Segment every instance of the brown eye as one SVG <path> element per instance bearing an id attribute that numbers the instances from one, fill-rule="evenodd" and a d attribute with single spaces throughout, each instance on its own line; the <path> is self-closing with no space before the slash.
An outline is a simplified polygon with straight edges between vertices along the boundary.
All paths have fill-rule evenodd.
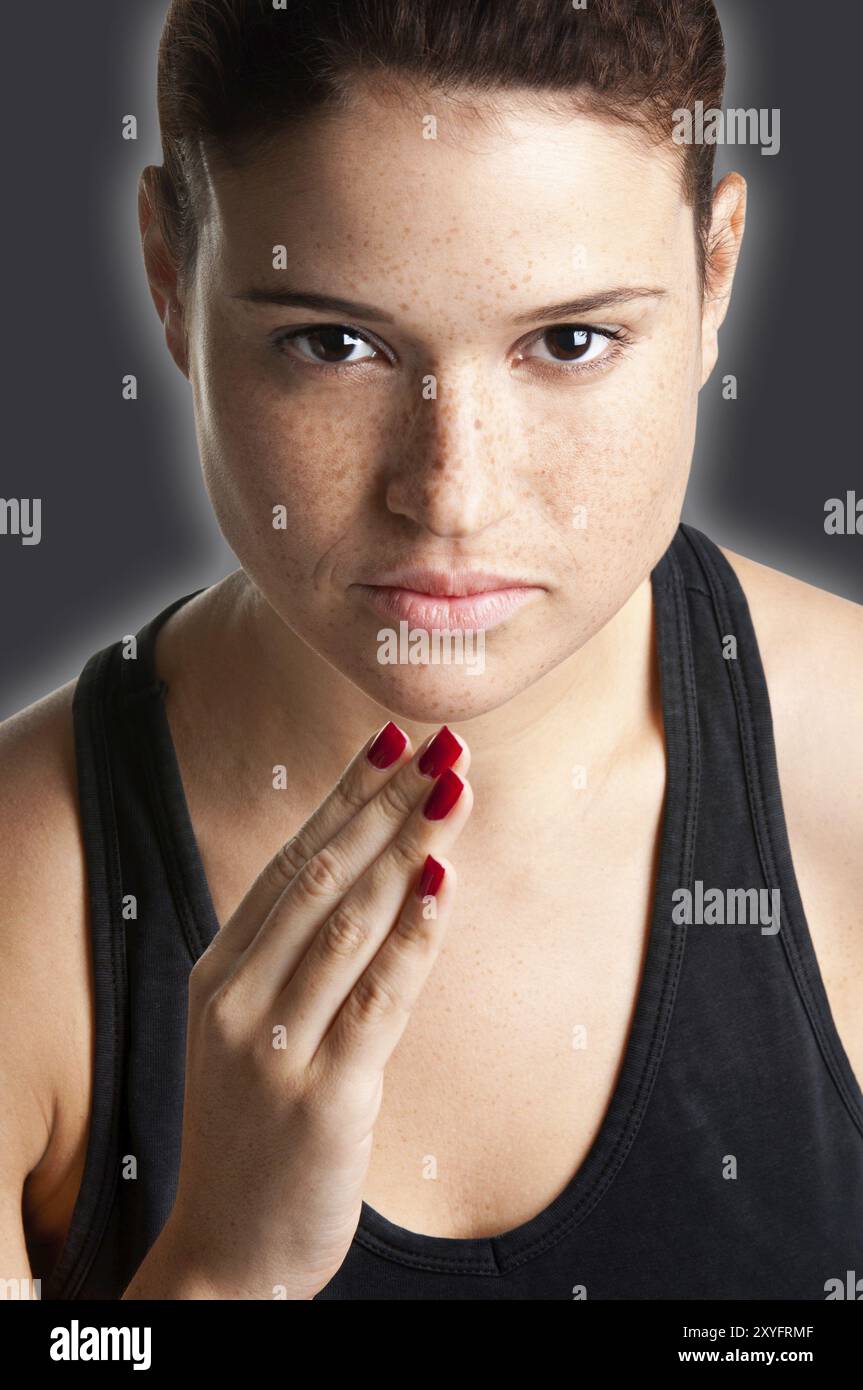
<path id="1" fill-rule="evenodd" d="M 608 348 L 612 334 L 576 325 L 562 325 L 547 329 L 531 344 L 524 351 L 523 356 L 541 360 L 566 364 L 592 361 L 602 356 Z"/>
<path id="2" fill-rule="evenodd" d="M 376 356 L 375 349 L 363 338 L 340 325 L 324 325 L 318 328 L 282 335 L 278 341 L 280 346 L 290 347 L 306 360 L 325 365 L 336 365 L 349 364 Z"/>
<path id="3" fill-rule="evenodd" d="M 562 360 L 576 360 L 581 358 L 587 353 L 593 336 L 589 331 L 576 328 L 564 327 L 550 330 L 544 335 L 544 339 L 554 356 Z"/>

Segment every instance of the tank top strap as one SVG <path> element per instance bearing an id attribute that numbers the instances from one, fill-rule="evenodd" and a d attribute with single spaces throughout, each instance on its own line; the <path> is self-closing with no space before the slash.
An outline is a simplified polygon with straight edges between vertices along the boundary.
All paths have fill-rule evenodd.
<path id="1" fill-rule="evenodd" d="M 173 909 L 191 964 L 198 959 L 218 929 L 190 815 L 175 748 L 165 709 L 168 688 L 155 669 L 156 636 L 169 617 L 203 590 L 197 590 L 169 604 L 140 629 L 127 656 L 119 661 L 119 674 L 114 686 L 115 705 L 123 726 L 117 732 L 116 747 L 125 764 L 116 777 L 117 823 L 126 830 L 125 862 L 144 884 L 151 880 L 169 885 Z"/>
<path id="2" fill-rule="evenodd" d="M 165 683 L 157 678 L 153 658 L 156 633 L 169 616 L 196 595 L 190 593 L 167 606 L 133 636 L 121 638 L 89 657 L 76 683 L 73 714 L 79 809 L 87 875 L 88 926 L 93 964 L 94 1047 L 92 1109 L 82 1182 L 63 1249 L 45 1285 L 43 1298 L 77 1298 L 86 1279 L 87 1297 L 116 1297 L 118 1270 L 140 1262 L 168 1214 L 174 1191 L 165 1175 L 174 1169 L 180 1131 L 182 1034 L 186 1022 L 182 1002 L 190 964 L 204 949 L 200 927 L 210 899 L 193 877 L 200 858 L 187 852 L 193 839 L 164 710 Z"/>
<path id="3" fill-rule="evenodd" d="M 116 913 L 123 891 L 112 795 L 110 716 L 111 675 L 116 672 L 117 646 L 107 646 L 90 657 L 77 680 L 73 702 L 73 717 L 78 801 L 87 879 L 88 927 L 92 965 L 94 1034 L 92 1100 L 85 1165 L 80 1190 L 60 1256 L 43 1288 L 43 1299 L 75 1298 L 92 1265 L 115 1206 L 120 1119 L 122 1103 L 119 1069 L 127 1038 L 127 977 L 122 935 L 116 928 Z M 106 1273 L 106 1288 L 112 1287 Z"/>
<path id="4" fill-rule="evenodd" d="M 703 798 L 697 865 L 709 860 L 708 841 L 719 841 L 727 872 L 741 864 L 740 884 L 751 882 L 759 870 L 765 888 L 778 891 L 781 924 L 778 935 L 825 1063 L 854 1122 L 863 1134 L 863 1096 L 835 1027 L 817 961 L 795 873 L 781 795 L 770 699 L 758 642 L 747 599 L 736 572 L 717 544 L 691 525 L 680 524 L 672 548 L 684 573 L 697 678 L 703 776 L 710 793 Z"/>
<path id="5" fill-rule="evenodd" d="M 198 589 L 171 602 L 140 628 L 130 642 L 126 637 L 119 644 L 123 661 L 117 693 L 124 699 L 150 695 L 163 696 L 166 690 L 166 684 L 158 678 L 155 666 L 155 644 L 160 629 L 173 614 L 204 590 Z"/>

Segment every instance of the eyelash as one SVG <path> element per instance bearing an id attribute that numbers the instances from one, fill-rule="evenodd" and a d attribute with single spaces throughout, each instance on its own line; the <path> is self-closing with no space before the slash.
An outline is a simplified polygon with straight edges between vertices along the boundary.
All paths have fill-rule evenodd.
<path id="1" fill-rule="evenodd" d="M 528 347 L 541 340 L 547 332 L 568 328 L 605 338 L 614 346 L 600 356 L 585 362 L 560 362 L 540 361 L 540 375 L 560 376 L 561 374 L 580 375 L 593 371 L 604 371 L 626 351 L 633 340 L 626 330 L 602 328 L 587 324 L 575 323 L 561 323 L 546 326 L 531 337 L 523 346 Z M 284 355 L 283 343 L 326 329 L 338 328 L 386 355 L 382 346 L 365 332 L 343 323 L 315 323 L 280 331 L 270 337 L 273 347 Z M 366 368 L 376 359 L 365 359 L 352 363 L 317 363 L 294 356 L 292 361 L 319 373 L 334 374 L 351 374 Z"/>

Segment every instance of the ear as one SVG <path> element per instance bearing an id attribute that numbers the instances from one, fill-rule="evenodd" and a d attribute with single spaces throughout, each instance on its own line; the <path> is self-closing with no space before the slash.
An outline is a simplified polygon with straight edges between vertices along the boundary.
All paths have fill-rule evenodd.
<path id="1" fill-rule="evenodd" d="M 138 215 L 144 260 L 151 296 L 164 329 L 168 349 L 178 368 L 188 380 L 189 374 L 189 362 L 187 329 L 179 282 L 178 268 L 165 240 L 158 212 L 159 184 L 159 170 L 154 166 L 148 166 L 140 176 L 138 198 Z"/>
<path id="2" fill-rule="evenodd" d="M 744 233 L 747 190 L 745 180 L 738 173 L 731 173 L 721 180 L 714 193 L 712 218 L 708 240 L 708 260 L 705 272 L 704 299 L 702 309 L 702 364 L 701 387 L 707 381 L 716 363 L 718 352 L 718 332 L 725 318 L 730 300 L 733 281 Z"/>

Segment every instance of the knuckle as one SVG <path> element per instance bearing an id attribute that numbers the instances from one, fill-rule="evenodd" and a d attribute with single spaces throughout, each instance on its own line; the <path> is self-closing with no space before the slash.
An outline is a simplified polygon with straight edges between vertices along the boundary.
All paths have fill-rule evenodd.
<path id="1" fill-rule="evenodd" d="M 302 869 L 309 858 L 302 845 L 301 836 L 296 835 L 282 845 L 272 861 L 272 870 L 277 885 L 287 886 Z"/>
<path id="2" fill-rule="evenodd" d="M 387 820 L 393 823 L 401 823 L 413 808 L 413 803 L 403 782 L 399 777 L 395 777 L 382 788 L 379 794 L 379 802 L 380 808 Z"/>
<path id="3" fill-rule="evenodd" d="M 351 774 L 346 774 L 340 779 L 338 790 L 341 801 L 348 810 L 355 814 L 362 810 L 368 801 L 368 797 L 363 795 L 361 790 L 358 786 L 355 777 Z"/>
<path id="4" fill-rule="evenodd" d="M 406 1011 L 397 991 L 378 971 L 366 971 L 355 984 L 350 996 L 351 1011 L 356 1021 L 361 1024 L 374 1023 L 397 1013 Z"/>
<path id="5" fill-rule="evenodd" d="M 426 918 L 421 912 L 417 914 L 402 914 L 389 935 L 394 950 L 401 954 L 408 951 L 412 956 L 434 954 L 438 951 L 440 935 L 437 916 Z"/>
<path id="6" fill-rule="evenodd" d="M 189 997 L 200 1004 L 212 992 L 214 985 L 213 974 L 211 964 L 207 959 L 206 951 L 194 964 L 188 976 Z"/>
<path id="7" fill-rule="evenodd" d="M 307 898 L 313 900 L 327 899 L 344 891 L 340 862 L 337 856 L 329 849 L 324 847 L 306 861 L 298 876 L 299 886 Z"/>
<path id="8" fill-rule="evenodd" d="M 210 994 L 204 1007 L 204 1015 L 208 1030 L 224 1041 L 235 1042 L 244 1037 L 247 1024 L 247 1011 L 239 1000 L 237 987 L 232 981 L 228 981 Z"/>
<path id="9" fill-rule="evenodd" d="M 369 927 L 353 909 L 342 903 L 329 918 L 322 929 L 321 936 L 321 948 L 325 955 L 334 955 L 341 958 L 350 958 L 357 954 L 369 937 Z"/>
<path id="10" fill-rule="evenodd" d="M 408 874 L 413 874 L 426 857 L 426 851 L 412 834 L 405 831 L 392 842 L 390 849 L 391 855 L 397 869 Z"/>

